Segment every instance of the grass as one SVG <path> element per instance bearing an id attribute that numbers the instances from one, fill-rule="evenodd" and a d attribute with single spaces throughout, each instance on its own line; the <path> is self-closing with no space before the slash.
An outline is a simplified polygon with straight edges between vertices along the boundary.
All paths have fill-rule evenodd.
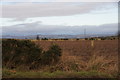
<path id="1" fill-rule="evenodd" d="M 3 78 L 91 78 L 92 76 L 92 78 L 96 77 L 99 78 L 97 77 L 101 78 L 105 78 L 103 77 L 108 78 L 113 78 L 113 76 L 103 73 L 102 73 L 95 71 L 88 71 L 74 72 L 76 71 L 71 72 L 57 71 L 50 73 L 52 72 L 47 72 L 33 71 L 29 71 L 25 72 L 17 71 L 13 70 L 3 69 Z"/>
<path id="2" fill-rule="evenodd" d="M 64 54 L 64 56 L 63 54 L 59 63 L 55 65 L 41 67 L 41 69 L 33 70 L 30 71 L 26 70 L 20 70 L 24 68 L 17 69 L 17 68 L 14 70 L 10 70 L 6 68 L 3 68 L 3 78 L 116 78 L 118 74 L 118 70 L 117 66 L 118 64 L 116 62 L 115 57 L 109 56 L 109 59 L 108 56 L 100 56 L 96 54 L 94 54 L 89 58 L 90 59 L 86 61 L 81 59 L 83 59 L 83 57 L 79 56 L 72 56 L 68 54 Z"/>
<path id="3" fill-rule="evenodd" d="M 46 66 L 40 67 L 40 69 L 32 70 L 34 71 L 22 70 L 26 68 L 22 68 L 27 66 L 20 67 L 20 66 L 15 69 L 17 70 L 11 70 L 4 68 L 3 71 L 3 77 L 6 78 L 87 78 L 91 77 L 100 78 L 116 78 L 118 74 L 118 55 L 117 41 L 113 41 L 113 40 L 108 41 L 104 40 L 106 41 L 95 41 L 94 44 L 94 48 L 91 48 L 92 45 L 91 45 L 90 41 L 73 41 L 71 44 L 71 41 L 56 41 L 55 43 L 59 44 L 61 47 L 63 51 L 60 61 L 56 65 Z M 49 46 L 52 42 L 48 41 L 36 41 L 37 44 L 43 47 L 43 49 L 47 50 Z M 86 46 L 83 46 L 84 45 Z"/>

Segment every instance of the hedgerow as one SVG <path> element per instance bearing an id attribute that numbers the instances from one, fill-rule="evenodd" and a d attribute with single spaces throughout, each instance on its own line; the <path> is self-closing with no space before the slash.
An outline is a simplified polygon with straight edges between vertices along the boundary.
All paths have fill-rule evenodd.
<path id="1" fill-rule="evenodd" d="M 2 41 L 2 61 L 3 65 L 1 66 L 9 68 L 13 69 L 11 68 L 16 68 L 20 66 L 24 66 L 29 68 L 30 69 L 34 69 L 39 67 L 43 65 L 49 65 L 47 64 L 52 65 L 54 63 L 58 62 L 62 52 L 61 53 L 61 48 L 57 45 L 52 45 L 48 51 L 43 51 L 43 49 L 38 46 L 33 42 L 29 40 L 20 40 L 10 39 L 6 39 Z"/>

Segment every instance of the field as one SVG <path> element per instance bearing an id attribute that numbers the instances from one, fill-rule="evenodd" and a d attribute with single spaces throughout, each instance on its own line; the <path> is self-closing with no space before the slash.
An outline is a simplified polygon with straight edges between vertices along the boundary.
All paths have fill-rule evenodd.
<path id="1" fill-rule="evenodd" d="M 69 71 L 73 70 L 78 71 L 78 72 L 82 70 L 83 71 L 96 70 L 102 72 L 108 73 L 113 75 L 113 73 L 117 74 L 118 68 L 117 70 L 118 63 L 117 65 L 118 59 L 118 41 L 116 40 L 97 40 L 93 41 L 89 40 L 83 40 L 79 41 L 36 41 L 36 44 L 43 48 L 45 50 L 47 50 L 51 43 L 52 44 L 57 44 L 61 47 L 63 51 L 61 59 L 61 61 L 58 65 L 60 68 L 60 65 L 64 72 L 65 71 Z"/>
<path id="2" fill-rule="evenodd" d="M 117 77 L 118 75 L 118 41 L 116 40 L 81 40 L 75 41 L 77 40 L 69 41 L 70 40 L 62 41 L 44 41 L 35 40 L 37 41 L 32 41 L 37 45 L 42 48 L 46 51 L 48 50 L 50 45 L 53 44 L 58 44 L 62 50 L 62 55 L 59 62 L 57 64 L 49 66 L 45 66 L 39 69 L 35 70 L 27 71 L 27 72 L 16 70 L 18 69 L 11 70 L 7 69 L 3 69 L 3 77 L 19 77 L 17 76 L 26 77 L 37 77 L 39 78 L 44 77 L 51 78 L 58 77 L 56 78 L 67 77 Z"/>
<path id="3" fill-rule="evenodd" d="M 92 53 L 92 56 L 95 52 L 98 56 L 98 54 L 103 55 L 111 55 L 116 56 L 118 52 L 118 41 L 116 40 L 94 40 L 96 41 L 88 40 L 73 41 L 69 41 L 70 40 L 66 41 L 36 41 L 34 42 L 45 50 L 47 50 L 51 44 L 55 44 L 54 43 L 59 45 L 62 49 L 63 50 L 63 54 L 67 54 L 77 56 L 90 56 Z"/>

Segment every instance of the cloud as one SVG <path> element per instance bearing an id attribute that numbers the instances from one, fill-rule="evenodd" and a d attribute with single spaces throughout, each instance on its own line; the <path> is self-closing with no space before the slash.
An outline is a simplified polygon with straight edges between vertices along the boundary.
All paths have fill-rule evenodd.
<path id="1" fill-rule="evenodd" d="M 95 10 L 100 10 L 102 7 L 102 9 L 108 5 L 112 4 L 110 3 L 66 3 L 62 2 L 64 3 L 21 3 L 10 5 L 2 5 L 2 8 L 0 8 L 0 11 L 2 11 L 2 17 L 9 18 L 7 17 L 12 18 L 20 18 L 35 17 L 39 17 L 54 16 L 66 16 L 73 15 L 82 14 L 89 13 Z"/>
<path id="2" fill-rule="evenodd" d="M 3 29 L 3 35 L 9 34 L 14 35 L 31 35 L 39 33 L 42 34 L 83 34 L 84 32 L 85 27 L 87 31 L 87 34 L 96 34 L 103 33 L 101 34 L 108 33 L 116 33 L 118 29 L 117 28 L 117 19 L 115 15 L 117 11 L 116 12 L 117 7 L 116 6 L 117 3 L 89 3 L 80 3 L 76 2 L 70 3 L 59 3 L 55 2 L 57 3 L 17 3 L 2 5 L 1 9 L 0 7 L 0 12 L 2 9 L 2 14 L 0 22 L 3 22 L 1 24 L 5 23 L 4 24 Z"/>
<path id="3" fill-rule="evenodd" d="M 0 1 L 7 2 L 118 2 L 120 0 L 98 0 L 100 1 L 96 0 L 2 0 Z"/>
<path id="4" fill-rule="evenodd" d="M 62 26 L 58 25 L 42 25 L 38 23 L 31 23 L 29 24 L 15 25 L 16 26 L 3 27 L 3 35 L 7 35 L 7 34 L 11 35 L 15 35 L 14 34 L 18 36 L 19 35 L 35 35 L 39 33 L 40 34 L 44 34 L 48 35 L 49 33 L 49 35 L 62 34 L 69 34 L 73 35 L 82 34 L 84 33 L 84 29 L 86 29 L 86 33 L 89 34 L 110 34 L 117 33 L 118 29 L 118 27 L 117 23 L 110 24 L 106 24 L 98 26 L 93 26 L 95 25 L 91 26 L 87 25 L 81 26 L 64 26 L 60 25 Z"/>

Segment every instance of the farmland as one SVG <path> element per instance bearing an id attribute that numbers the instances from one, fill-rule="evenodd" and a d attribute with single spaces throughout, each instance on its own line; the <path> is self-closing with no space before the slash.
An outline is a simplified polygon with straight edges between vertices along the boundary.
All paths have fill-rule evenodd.
<path id="1" fill-rule="evenodd" d="M 62 54 L 64 55 L 62 57 L 61 60 L 62 63 L 60 63 L 64 65 L 63 66 L 64 69 L 66 65 L 66 70 L 70 70 L 70 65 L 73 66 L 71 65 L 73 62 L 73 65 L 77 65 L 78 66 L 76 70 L 80 71 L 80 70 L 84 69 L 82 70 L 88 70 L 92 69 L 91 67 L 95 68 L 95 70 L 111 73 L 112 71 L 114 72 L 116 71 L 117 73 L 117 65 L 118 65 L 117 63 L 118 59 L 117 61 L 118 55 L 118 41 L 116 40 L 104 40 L 106 41 L 101 40 L 97 41 L 86 40 L 83 40 L 79 41 L 36 41 L 36 44 L 41 46 L 43 49 L 47 50 L 50 44 L 56 43 L 57 44 L 62 48 L 63 52 Z M 66 63 L 70 63 L 71 64 L 66 64 Z"/>
<path id="2" fill-rule="evenodd" d="M 3 71 L 3 77 L 18 77 L 19 75 L 24 78 L 25 77 L 29 77 L 30 74 L 32 78 L 36 77 L 38 78 L 45 77 L 49 78 L 62 77 L 117 77 L 118 73 L 118 40 L 77 40 L 79 41 L 75 40 L 71 41 L 70 40 L 60 41 L 53 41 L 45 40 L 47 41 L 41 40 L 43 41 L 35 40 L 31 42 L 33 42 L 45 51 L 49 50 L 50 45 L 55 44 L 56 44 L 61 48 L 62 52 L 62 56 L 61 56 L 59 61 L 55 64 L 47 66 L 44 66 L 37 69 L 26 71 L 28 72 L 25 72 L 16 68 L 17 69 L 8 69 L 4 68 Z M 22 74 L 23 73 L 25 74 Z"/>
<path id="3" fill-rule="evenodd" d="M 55 43 L 59 45 L 62 49 L 63 50 L 63 54 L 68 53 L 70 55 L 82 56 L 83 54 L 83 56 L 86 55 L 86 56 L 94 53 L 98 54 L 111 55 L 115 55 L 113 56 L 117 55 L 118 51 L 118 41 L 116 40 L 97 40 L 92 42 L 94 42 L 93 46 L 91 45 L 92 41 L 90 40 L 73 41 L 69 41 L 70 40 L 66 41 L 36 41 L 34 42 L 45 50 L 47 50 L 51 44 Z"/>

